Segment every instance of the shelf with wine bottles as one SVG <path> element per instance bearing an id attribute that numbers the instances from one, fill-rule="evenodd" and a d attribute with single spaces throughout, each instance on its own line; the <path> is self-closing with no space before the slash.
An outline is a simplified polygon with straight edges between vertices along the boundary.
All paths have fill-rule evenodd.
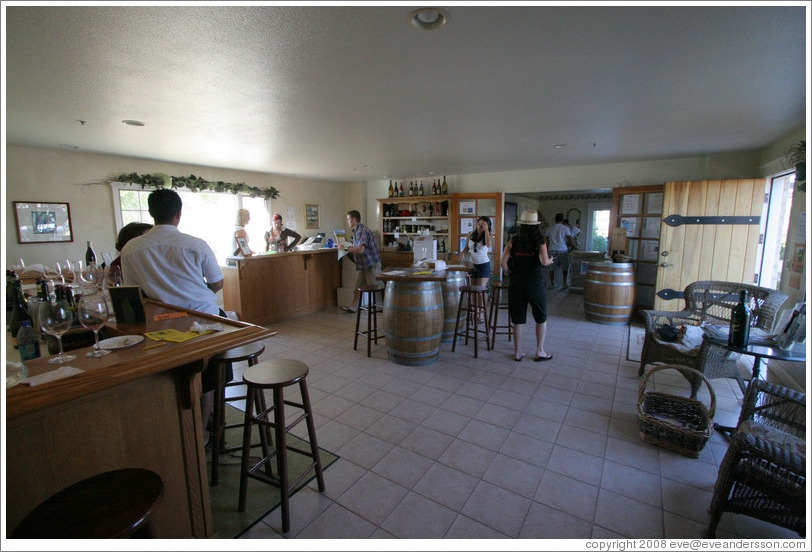
<path id="1" fill-rule="evenodd" d="M 380 204 L 380 231 L 383 251 L 408 257 L 411 253 L 410 248 L 413 239 L 426 234 L 438 240 L 438 257 L 444 260 L 450 245 L 449 237 L 453 222 L 453 214 L 451 210 L 453 203 L 453 195 L 435 195 L 419 196 L 407 197 L 390 197 L 377 199 Z M 400 264 L 407 261 L 401 259 Z"/>

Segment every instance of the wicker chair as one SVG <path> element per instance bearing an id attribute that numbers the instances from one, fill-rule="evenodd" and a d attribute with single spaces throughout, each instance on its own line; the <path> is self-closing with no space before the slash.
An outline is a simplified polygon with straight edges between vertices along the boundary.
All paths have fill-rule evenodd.
<path id="1" fill-rule="evenodd" d="M 805 419 L 806 403 L 804 394 L 756 379 L 749 385 L 741 415 L 727 452 L 721 463 L 709 510 L 709 521 L 704 536 L 713 538 L 722 513 L 728 512 L 751 516 L 796 531 L 804 538 L 806 529 L 805 482 L 806 473 L 805 450 Z"/>
<path id="2" fill-rule="evenodd" d="M 654 336 L 657 329 L 667 324 L 677 327 L 681 325 L 699 325 L 703 322 L 729 326 L 732 308 L 738 303 L 740 290 L 747 290 L 751 308 L 751 325 L 771 334 L 778 314 L 788 295 L 772 289 L 739 283 L 716 281 L 696 281 L 685 287 L 684 298 L 686 305 L 682 311 L 663 311 L 647 310 L 641 311 L 645 322 L 645 336 L 641 356 L 639 375 L 643 375 L 646 364 L 657 363 L 684 365 L 696 369 L 710 379 L 726 377 L 737 379 L 744 392 L 745 386 L 737 366 L 738 354 L 732 353 L 721 347 L 711 345 L 704 340 L 696 356 L 689 356 L 657 341 Z M 693 396 L 702 381 L 692 381 Z"/>

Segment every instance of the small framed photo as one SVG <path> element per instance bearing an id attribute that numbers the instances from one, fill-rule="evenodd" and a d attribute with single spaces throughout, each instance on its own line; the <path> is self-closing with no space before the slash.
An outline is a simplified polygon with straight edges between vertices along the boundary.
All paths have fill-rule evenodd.
<path id="1" fill-rule="evenodd" d="M 320 225 L 319 216 L 319 205 L 306 204 L 304 207 L 305 213 L 305 229 L 319 229 Z"/>
<path id="2" fill-rule="evenodd" d="M 72 242 L 73 238 L 69 203 L 21 202 L 22 201 L 13 201 L 18 242 L 21 244 L 34 243 Z"/>
<path id="3" fill-rule="evenodd" d="M 251 251 L 244 237 L 235 237 L 236 241 L 239 247 L 239 252 L 244 256 L 251 256 Z"/>

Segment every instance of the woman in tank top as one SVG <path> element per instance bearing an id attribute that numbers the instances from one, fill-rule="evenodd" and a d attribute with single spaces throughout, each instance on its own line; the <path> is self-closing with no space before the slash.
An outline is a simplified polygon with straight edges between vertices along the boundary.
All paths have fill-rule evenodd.
<path id="1" fill-rule="evenodd" d="M 475 230 L 471 233 L 464 249 L 461 254 L 462 259 L 466 252 L 470 253 L 473 266 L 473 270 L 471 276 L 472 285 L 481 286 L 486 286 L 490 277 L 491 271 L 490 261 L 488 254 L 491 250 L 493 246 L 493 240 L 491 222 L 490 217 L 482 216 L 477 220 Z"/>

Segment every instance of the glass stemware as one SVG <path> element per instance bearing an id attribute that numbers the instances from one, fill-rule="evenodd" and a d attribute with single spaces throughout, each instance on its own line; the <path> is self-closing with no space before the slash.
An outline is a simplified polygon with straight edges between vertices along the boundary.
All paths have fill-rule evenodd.
<path id="1" fill-rule="evenodd" d="M 95 338 L 95 345 L 93 351 L 86 353 L 87 357 L 96 357 L 103 356 L 111 352 L 100 348 L 99 343 L 98 331 L 103 327 L 108 317 L 108 309 L 106 300 L 103 294 L 97 293 L 95 294 L 82 296 L 78 304 L 77 313 L 80 324 L 85 328 L 93 331 Z"/>
<path id="2" fill-rule="evenodd" d="M 49 280 L 50 288 L 52 295 L 55 288 L 55 281 L 58 277 L 60 280 L 62 285 L 64 285 L 64 277 L 62 274 L 62 268 L 59 262 L 55 262 L 55 263 L 44 266 L 43 276 Z"/>
<path id="3" fill-rule="evenodd" d="M 55 301 L 43 301 L 39 309 L 40 319 L 40 324 L 43 331 L 52 336 L 56 337 L 59 347 L 59 354 L 48 360 L 48 363 L 57 364 L 68 362 L 75 359 L 76 355 L 65 355 L 63 350 L 62 341 L 62 335 L 70 329 L 73 317 L 69 304 L 63 299 Z"/>
<path id="4" fill-rule="evenodd" d="M 104 279 L 104 288 L 116 287 L 121 286 L 122 282 L 122 275 L 120 266 L 111 266 L 106 269 L 106 273 Z"/>

